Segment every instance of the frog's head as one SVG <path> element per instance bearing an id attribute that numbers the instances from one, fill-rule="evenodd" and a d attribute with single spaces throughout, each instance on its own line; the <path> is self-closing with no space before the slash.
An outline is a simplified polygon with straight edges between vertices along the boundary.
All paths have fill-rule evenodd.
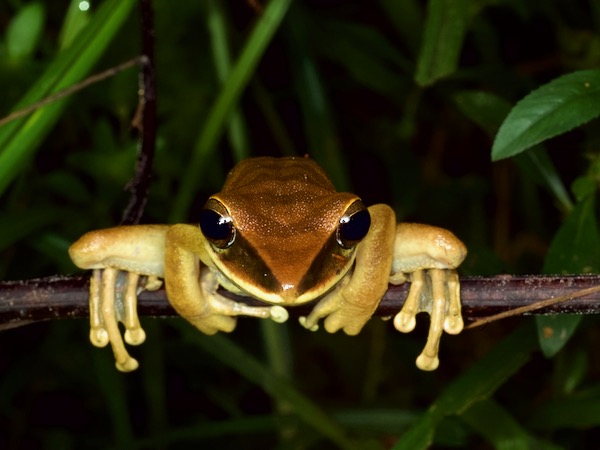
<path id="1" fill-rule="evenodd" d="M 222 192 L 211 197 L 202 210 L 200 224 L 213 264 L 228 281 L 245 293 L 266 302 L 291 305 L 307 302 L 323 295 L 339 282 L 352 267 L 356 247 L 369 231 L 370 215 L 362 201 L 351 193 L 337 193 L 318 165 L 307 159 L 266 159 L 252 160 L 252 167 L 241 167 L 242 174 L 231 173 Z"/>

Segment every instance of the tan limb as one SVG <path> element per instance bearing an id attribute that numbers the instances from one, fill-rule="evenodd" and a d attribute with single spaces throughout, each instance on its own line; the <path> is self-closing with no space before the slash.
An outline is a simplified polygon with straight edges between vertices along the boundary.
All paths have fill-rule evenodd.
<path id="1" fill-rule="evenodd" d="M 96 347 L 103 347 L 110 343 L 114 354 L 118 370 L 125 372 L 135 370 L 138 366 L 137 361 L 129 355 L 124 345 L 118 325 L 118 321 L 125 325 L 124 340 L 131 345 L 141 345 L 145 340 L 146 335 L 140 324 L 137 312 L 137 295 L 139 274 L 129 272 L 124 274 L 120 277 L 120 270 L 112 268 L 94 269 L 90 284 L 90 340 Z M 155 284 L 150 287 L 158 288 L 161 284 Z"/>
<path id="2" fill-rule="evenodd" d="M 219 331 L 230 332 L 235 328 L 236 322 L 235 316 L 243 315 L 262 318 L 269 318 L 279 322 L 287 320 L 287 311 L 280 306 L 253 307 L 230 300 L 218 294 L 219 281 L 214 271 L 207 268 L 200 273 L 201 264 L 200 260 L 209 261 L 204 245 L 204 239 L 198 227 L 190 225 L 173 225 L 167 234 L 165 253 L 165 276 L 167 295 L 169 301 L 178 313 L 205 334 L 213 334 Z"/>
<path id="3" fill-rule="evenodd" d="M 417 359 L 417 366 L 423 370 L 434 370 L 440 364 L 437 355 L 442 331 L 457 335 L 463 328 L 463 321 L 461 315 L 460 295 L 458 275 L 454 269 L 462 262 L 466 255 L 466 248 L 453 234 L 446 230 L 426 225 L 414 224 L 398 224 L 394 254 L 393 274 L 390 279 L 391 284 L 399 284 L 407 280 L 412 281 L 407 299 L 402 309 L 394 318 L 394 325 L 400 332 L 409 332 L 414 329 L 416 322 L 415 316 L 420 312 L 427 312 L 431 319 L 427 342 L 423 351 Z"/>
<path id="4" fill-rule="evenodd" d="M 371 224 L 369 232 L 362 242 L 357 246 L 354 270 L 341 281 L 339 286 L 320 301 L 306 318 L 301 318 L 301 324 L 306 328 L 315 330 L 319 320 L 325 317 L 324 325 L 326 330 L 331 333 L 341 329 L 347 334 L 352 335 L 358 334 L 375 310 L 387 288 L 392 264 L 392 251 L 396 228 L 394 211 L 388 205 L 376 205 L 369 208 L 371 216 Z"/>
<path id="5" fill-rule="evenodd" d="M 110 343 L 115 355 L 117 368 L 122 371 L 136 370 L 138 362 L 127 353 L 117 322 L 122 322 L 125 328 L 124 339 L 128 344 L 139 345 L 146 339 L 137 315 L 137 295 L 139 289 L 156 290 L 163 284 L 159 278 L 165 276 L 165 254 L 167 235 L 171 227 L 164 225 L 137 225 L 119 227 L 89 232 L 72 245 L 69 250 L 72 260 L 81 268 L 94 269 L 90 284 L 90 340 L 95 346 L 103 347 Z M 180 313 L 191 314 L 191 321 L 202 330 L 210 334 L 218 330 L 229 331 L 235 326 L 235 320 L 228 316 L 245 315 L 267 318 L 280 322 L 287 320 L 287 311 L 279 306 L 257 308 L 239 304 L 216 294 L 218 280 L 208 269 L 199 280 L 197 274 L 199 267 L 194 251 L 200 253 L 204 251 L 200 245 L 203 238 L 197 227 L 182 225 L 174 227 L 176 232 L 171 235 L 176 245 L 170 247 L 169 260 L 173 264 L 168 272 L 173 282 L 168 284 L 167 289 L 175 299 L 174 306 Z M 137 282 L 141 274 L 146 276 L 143 286 L 139 287 Z"/>
<path id="6" fill-rule="evenodd" d="M 131 290 L 126 286 L 125 300 L 123 302 L 121 290 L 118 301 L 116 298 L 118 269 L 108 268 L 103 270 L 95 268 L 90 283 L 90 322 L 91 326 L 90 339 L 93 345 L 103 347 L 110 343 L 115 357 L 117 369 L 125 372 L 135 370 L 138 366 L 137 361 L 128 354 L 122 339 L 118 325 L 118 321 L 131 325 L 132 329 L 126 329 L 126 339 L 128 343 L 135 345 L 142 343 L 145 339 L 145 335 L 139 324 L 136 310 L 132 318 L 130 309 L 125 307 Z M 134 279 L 137 286 L 137 274 Z"/>
<path id="7" fill-rule="evenodd" d="M 71 259 L 80 267 L 86 269 L 94 269 L 90 282 L 90 339 L 93 345 L 103 347 L 110 343 L 115 356 L 117 368 L 121 371 L 136 370 L 138 362 L 127 353 L 117 322 L 122 322 L 125 328 L 124 337 L 126 342 L 131 345 L 139 345 L 145 341 L 145 333 L 141 327 L 137 313 L 138 282 L 140 275 L 147 275 L 144 288 L 152 290 L 160 287 L 161 283 L 158 277 L 163 275 L 164 242 L 167 226 L 159 225 L 139 225 L 118 227 L 90 232 L 83 236 L 69 248 Z M 121 270 L 127 274 L 120 275 Z"/>

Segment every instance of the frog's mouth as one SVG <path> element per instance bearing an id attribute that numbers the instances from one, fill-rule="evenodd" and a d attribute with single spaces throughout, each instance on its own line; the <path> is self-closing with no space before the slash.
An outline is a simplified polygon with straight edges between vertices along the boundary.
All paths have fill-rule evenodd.
<path id="1" fill-rule="evenodd" d="M 345 249 L 339 246 L 334 239 L 328 239 L 323 247 L 315 254 L 299 251 L 297 247 L 294 251 L 286 250 L 266 253 L 257 251 L 248 241 L 238 234 L 236 244 L 224 250 L 212 250 L 219 254 L 213 259 L 215 264 L 223 276 L 222 285 L 227 289 L 242 293 L 268 303 L 287 305 L 302 304 L 316 299 L 327 293 L 348 273 L 354 262 L 355 249 Z"/>

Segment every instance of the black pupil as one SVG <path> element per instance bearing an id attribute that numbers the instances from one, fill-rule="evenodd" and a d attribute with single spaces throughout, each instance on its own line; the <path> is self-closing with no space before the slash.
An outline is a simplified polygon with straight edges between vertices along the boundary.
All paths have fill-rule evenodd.
<path id="1" fill-rule="evenodd" d="M 346 247 L 350 247 L 357 244 L 359 242 L 365 237 L 368 232 L 370 226 L 371 220 L 368 210 L 360 210 L 350 216 L 346 216 L 340 221 L 339 232 L 340 243 Z"/>
<path id="2" fill-rule="evenodd" d="M 218 244 L 226 245 L 231 239 L 233 231 L 233 225 L 231 221 L 231 218 L 222 216 L 218 213 L 210 209 L 203 209 L 200 214 L 200 227 L 202 232 L 206 238 Z"/>

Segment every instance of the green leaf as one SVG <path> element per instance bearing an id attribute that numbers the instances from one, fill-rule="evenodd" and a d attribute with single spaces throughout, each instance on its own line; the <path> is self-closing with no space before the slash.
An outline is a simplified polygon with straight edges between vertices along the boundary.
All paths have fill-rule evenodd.
<path id="1" fill-rule="evenodd" d="M 8 56 L 11 61 L 18 61 L 31 57 L 37 46 L 42 32 L 45 18 L 45 9 L 42 3 L 36 2 L 25 5 L 11 21 L 6 30 L 6 43 Z"/>
<path id="2" fill-rule="evenodd" d="M 542 430 L 551 430 L 563 428 L 574 428 L 578 429 L 596 427 L 600 426 L 600 387 L 597 383 L 595 386 L 567 397 L 551 400 L 542 404 L 531 417 L 531 421 L 528 425 L 534 428 Z"/>
<path id="3" fill-rule="evenodd" d="M 402 38 L 402 41 L 412 54 L 416 54 L 418 50 L 423 28 L 423 17 L 422 4 L 417 0 L 405 0 L 401 1 L 393 0 L 381 0 L 380 5 L 388 19 Z"/>
<path id="4" fill-rule="evenodd" d="M 593 177 L 585 175 L 587 176 L 582 176 L 575 179 L 571 186 L 571 189 L 577 200 L 578 201 L 583 201 L 587 197 L 594 194 L 597 188 L 596 180 Z"/>
<path id="5" fill-rule="evenodd" d="M 492 160 L 495 161 L 513 156 L 543 141 L 568 131 L 591 120 L 600 114 L 600 70 L 586 70 L 569 74 L 556 79 L 532 92 L 518 102 L 505 119 L 495 139 L 492 150 Z"/>
<path id="6" fill-rule="evenodd" d="M 528 433 L 515 418 L 510 415 L 505 409 L 493 400 L 484 400 L 475 404 L 461 415 L 462 419 L 487 440 L 497 450 L 517 450 L 521 449 L 526 450 L 530 449 L 530 437 Z"/>
<path id="7" fill-rule="evenodd" d="M 504 119 L 510 110 L 510 104 L 504 99 L 494 94 L 483 91 L 461 91 L 454 96 L 454 101 L 461 111 L 477 124 L 491 136 L 496 134 Z M 543 147 L 537 146 L 522 154 L 517 156 L 516 162 L 522 172 L 539 184 L 547 188 L 551 192 L 562 207 L 564 211 L 569 211 L 572 207 L 572 202 L 556 168 Z"/>
<path id="8" fill-rule="evenodd" d="M 529 360 L 530 353 L 536 348 L 535 336 L 527 322 L 504 340 L 462 375 L 454 380 L 440 395 L 435 403 L 430 406 L 428 410 L 402 437 L 395 445 L 394 450 L 415 450 L 428 448 L 432 443 L 436 429 L 439 423 L 445 416 L 464 413 L 475 404 L 490 397 L 495 391 L 500 386 Z"/>
<path id="9" fill-rule="evenodd" d="M 544 147 L 540 145 L 537 145 L 526 152 L 515 157 L 515 161 L 521 170 L 531 176 L 534 181 L 548 189 L 562 207 L 562 210 L 566 212 L 571 210 L 573 206 L 572 201 L 567 191 L 553 162 Z"/>
<path id="10" fill-rule="evenodd" d="M 559 396 L 572 395 L 586 379 L 589 372 L 590 360 L 588 352 L 586 348 L 573 348 L 568 352 L 560 352 L 553 360 L 554 365 L 553 378 L 553 392 L 555 396 Z"/>
<path id="11" fill-rule="evenodd" d="M 398 70 L 405 73 L 412 73 L 413 69 L 411 65 L 398 49 L 382 34 L 380 30 L 350 22 L 334 21 L 324 21 L 323 26 L 319 25 L 315 31 L 311 29 L 310 38 L 319 44 L 315 43 L 315 51 L 324 55 L 346 69 L 351 76 L 360 84 L 387 97 L 404 101 L 409 87 L 407 78 L 399 76 Z M 324 41 L 329 44 L 325 46 L 319 45 Z"/>
<path id="12" fill-rule="evenodd" d="M 137 3 L 133 0 L 109 0 L 104 2 L 80 36 L 69 48 L 61 52 L 15 107 L 14 110 L 29 106 L 79 81 L 87 74 L 98 60 L 127 17 L 132 7 Z M 66 104 L 64 99 L 42 107 L 30 115 L 16 120 L 0 128 L 0 195 L 2 195 L 9 184 L 32 156 L 39 144 L 58 120 Z"/>
<path id="13" fill-rule="evenodd" d="M 198 346 L 218 360 L 237 371 L 249 380 L 257 384 L 279 402 L 288 404 L 298 417 L 335 443 L 342 449 L 355 449 L 360 447 L 349 439 L 339 424 L 334 421 L 315 403 L 300 393 L 290 382 L 274 373 L 266 366 L 222 335 L 206 336 L 186 324 L 180 328 L 188 341 Z"/>
<path id="14" fill-rule="evenodd" d="M 542 316 L 536 316 L 536 323 L 538 331 L 538 337 L 542 353 L 549 358 L 553 356 L 562 349 L 574 333 L 580 323 L 583 316 L 579 315 L 561 314 L 562 315 Z"/>
<path id="15" fill-rule="evenodd" d="M 600 255 L 598 251 L 600 247 L 600 236 L 595 215 L 595 195 L 590 195 L 576 205 L 554 237 L 546 257 L 543 272 L 547 274 L 575 274 L 596 272 L 600 271 Z M 580 321 L 582 316 L 572 315 L 562 315 L 558 316 L 537 316 L 536 320 L 540 345 L 545 356 L 550 357 L 557 353 L 566 343 L 572 335 Z"/>
<path id="16" fill-rule="evenodd" d="M 454 101 L 463 114 L 464 114 L 491 136 L 495 135 L 503 120 L 510 110 L 510 103 L 506 100 L 497 95 L 485 91 L 473 90 L 465 90 L 457 92 L 454 96 Z"/>
<path id="17" fill-rule="evenodd" d="M 79 33 L 88 23 L 90 19 L 90 10 L 83 11 L 80 7 L 81 0 L 72 0 L 69 6 L 61 31 L 59 39 L 61 49 L 66 48 L 72 44 Z"/>
<path id="18" fill-rule="evenodd" d="M 418 59 L 415 80 L 420 86 L 428 86 L 440 79 L 451 74 L 456 71 L 467 27 L 470 2 L 466 0 L 431 0 L 428 5 L 428 10 L 425 25 L 424 36 Z"/>
<path id="19" fill-rule="evenodd" d="M 29 210 L 20 210 L 16 212 L 4 212 L 0 217 L 0 251 L 5 249 L 19 240 L 40 229 L 49 228 L 54 224 L 64 219 L 66 214 L 65 210 L 57 208 L 37 208 Z"/>
<path id="20" fill-rule="evenodd" d="M 595 195 L 589 195 L 586 199 L 578 203 L 566 219 L 555 236 L 548 251 L 543 269 L 546 274 L 574 274 L 600 272 L 600 254 L 598 250 L 600 246 L 600 240 L 595 213 Z"/>

